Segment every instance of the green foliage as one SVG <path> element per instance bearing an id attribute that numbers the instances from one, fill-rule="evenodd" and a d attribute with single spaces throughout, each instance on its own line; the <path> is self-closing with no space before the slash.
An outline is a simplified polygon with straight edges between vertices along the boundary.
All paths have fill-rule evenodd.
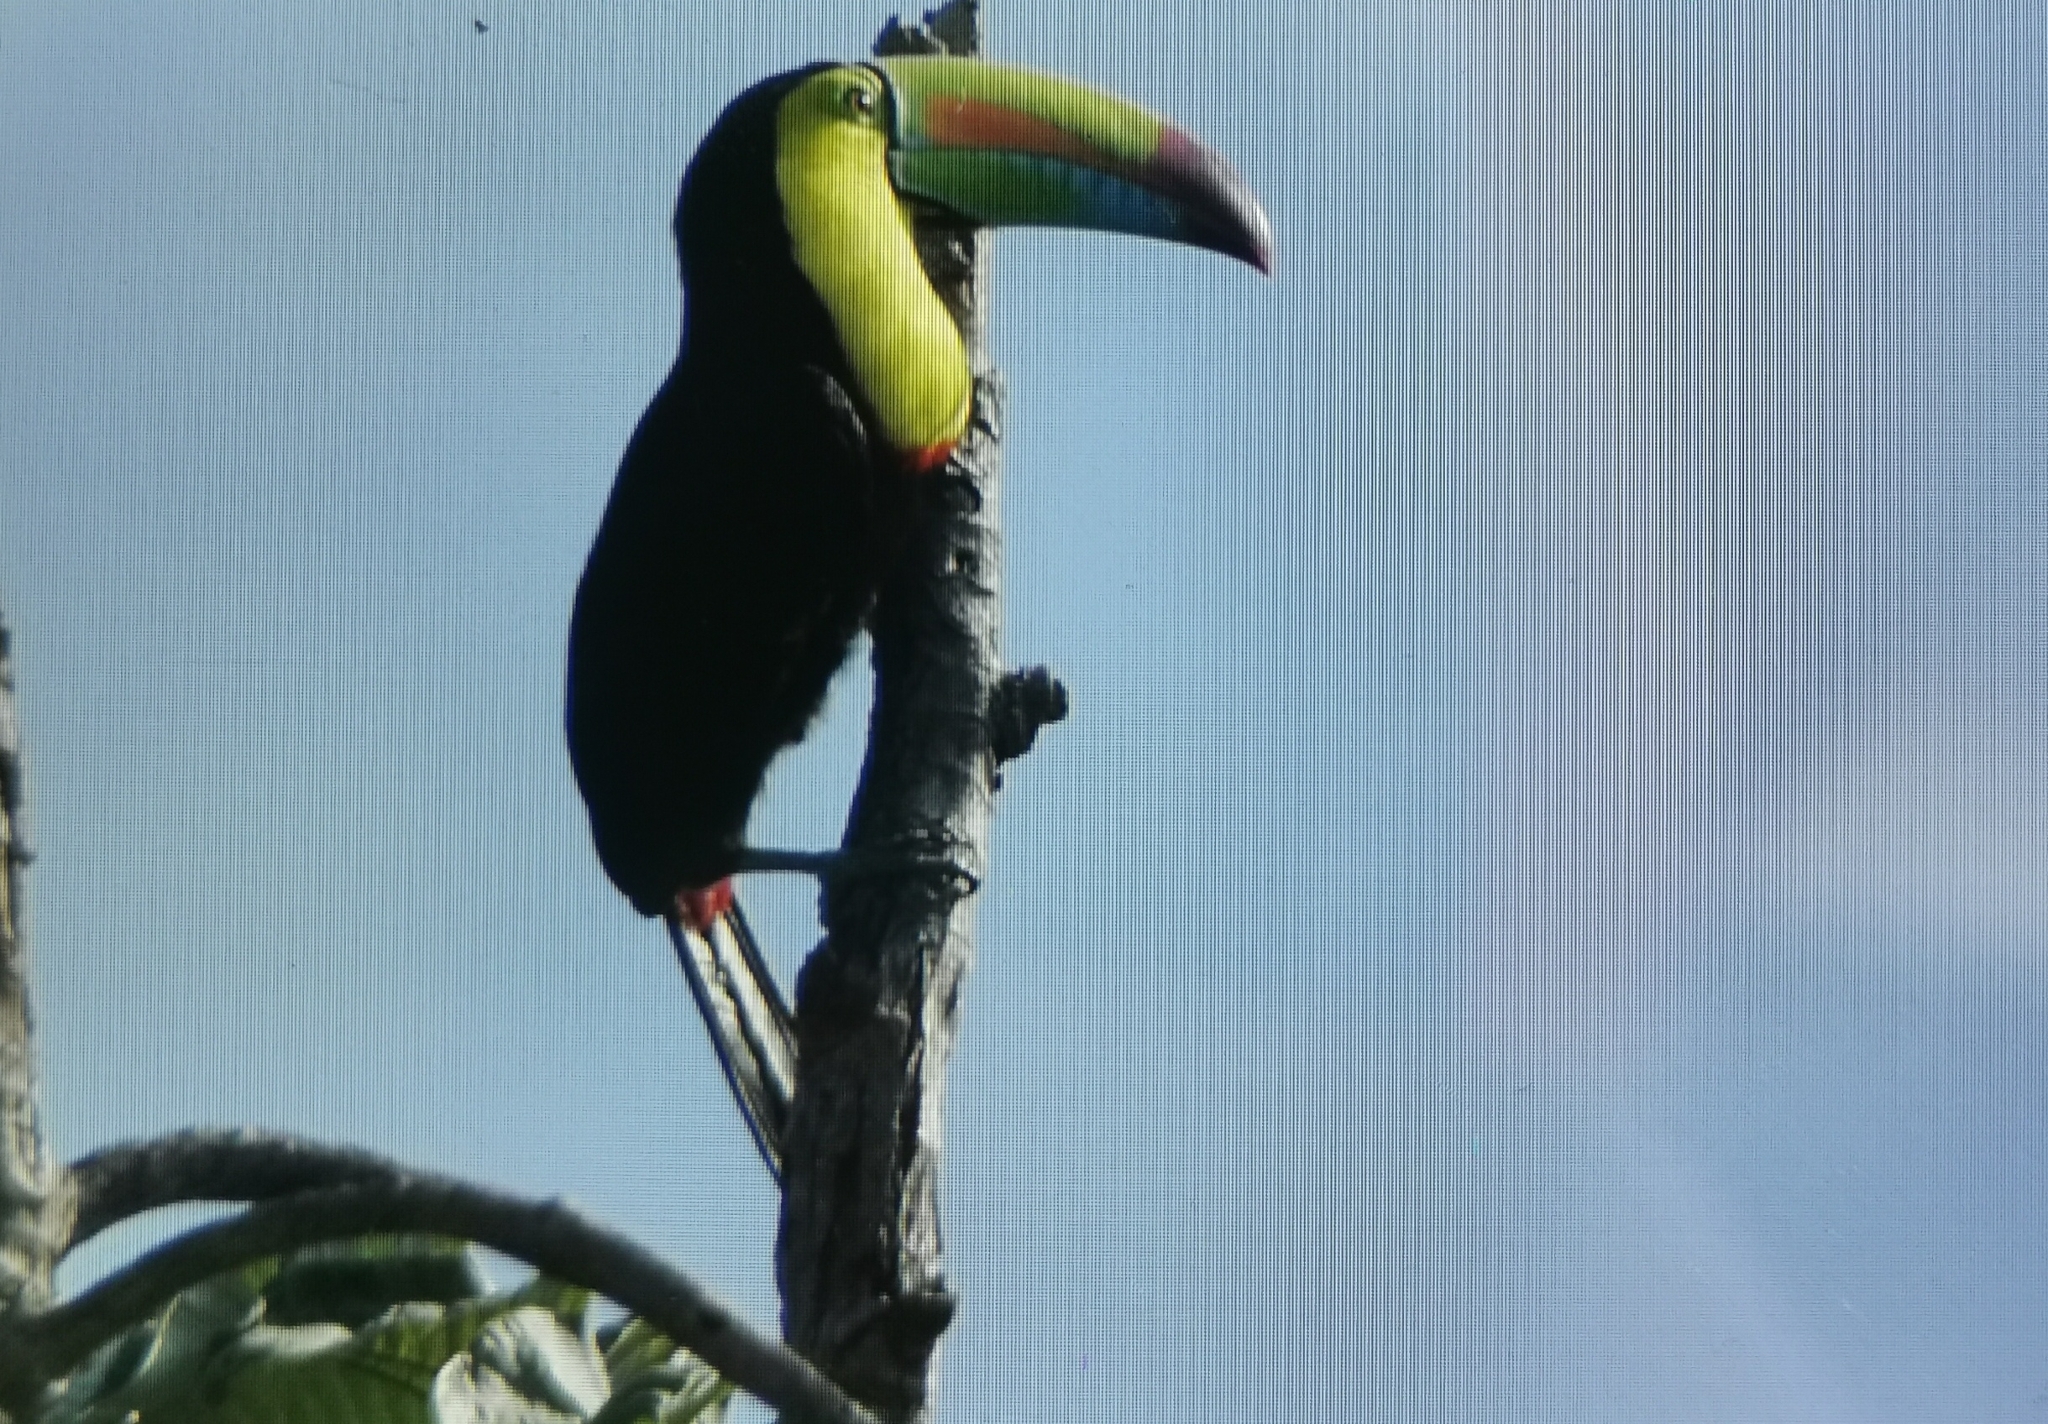
<path id="1" fill-rule="evenodd" d="M 310 1249 L 207 1282 L 182 1294 L 159 1314 L 104 1345 L 42 1410 L 35 1424 L 692 1424 L 722 1424 L 732 1386 L 642 1322 L 629 1321 L 603 1346 L 591 1322 L 591 1292 L 542 1277 L 514 1291 L 492 1293 L 473 1249 L 460 1242 L 418 1237 L 384 1237 Z"/>

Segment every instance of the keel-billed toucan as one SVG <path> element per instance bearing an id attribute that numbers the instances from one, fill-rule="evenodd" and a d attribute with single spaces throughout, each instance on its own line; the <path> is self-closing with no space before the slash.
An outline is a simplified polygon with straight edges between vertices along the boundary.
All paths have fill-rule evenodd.
<path id="1" fill-rule="evenodd" d="M 924 274 L 912 241 L 911 215 L 922 206 L 978 225 L 1053 225 L 1146 235 L 1215 250 L 1270 270 L 1271 233 L 1256 200 L 1221 155 L 1147 111 L 1065 80 L 973 60 L 933 57 L 807 67 L 760 81 L 725 108 L 686 170 L 674 220 L 685 296 L 681 353 L 631 439 L 577 592 L 570 636 L 567 724 L 571 756 L 605 870 L 641 913 L 667 916 L 679 930 L 708 929 L 731 902 L 727 877 L 742 867 L 744 823 L 772 756 L 801 737 L 868 611 L 916 504 L 916 484 L 941 466 L 967 426 L 973 381 L 960 333 Z"/>

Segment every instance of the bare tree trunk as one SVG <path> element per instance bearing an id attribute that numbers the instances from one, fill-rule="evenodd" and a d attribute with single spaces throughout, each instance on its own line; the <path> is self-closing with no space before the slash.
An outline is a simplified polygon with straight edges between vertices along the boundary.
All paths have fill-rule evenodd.
<path id="1" fill-rule="evenodd" d="M 880 599 L 873 625 L 876 690 L 868 753 L 844 842 L 849 849 L 921 853 L 938 864 L 930 875 L 881 875 L 840 884 L 827 899 L 827 937 L 807 961 L 798 983 L 799 1078 L 786 1145 L 784 1201 L 776 1259 L 787 1341 L 857 1398 L 890 1420 L 926 1417 L 932 1356 L 957 1304 L 943 1276 L 937 1197 L 944 1073 L 954 1040 L 961 984 L 972 957 L 975 893 L 983 872 L 996 766 L 990 721 L 1000 682 L 999 386 L 988 366 L 986 329 L 987 239 L 973 230 L 924 225 L 918 240 L 927 271 L 961 327 L 977 378 L 972 427 L 942 475 L 932 479 L 908 556 Z M 980 52 L 976 0 L 955 0 L 918 27 L 890 22 L 876 53 Z"/>
<path id="2" fill-rule="evenodd" d="M 42 1307 L 50 1300 L 52 1268 L 69 1233 L 72 1199 L 66 1174 L 48 1155 L 41 1132 L 33 1054 L 26 932 L 22 896 L 22 869 L 28 858 L 22 823 L 24 781 L 8 633 L 0 617 L 0 1310 L 9 1315 Z"/>

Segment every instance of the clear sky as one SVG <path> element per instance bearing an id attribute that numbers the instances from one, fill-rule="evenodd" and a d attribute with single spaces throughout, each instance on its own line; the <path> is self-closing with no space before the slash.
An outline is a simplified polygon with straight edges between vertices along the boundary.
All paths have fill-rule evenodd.
<path id="1" fill-rule="evenodd" d="M 1056 667 L 1076 709 L 1007 780 L 949 1108 L 947 1248 L 965 1308 L 943 1355 L 947 1419 L 2026 1420 L 2048 1407 L 2048 265 L 2048 10 L 2025 4 L 1334 3 L 1288 9 L 993 2 L 993 51 L 1162 107 L 1234 155 L 1273 213 L 1279 276 L 1157 244 L 1034 232 L 1000 239 L 995 344 L 1012 386 L 1006 498 L 1010 656 Z M 63 1153 L 198 1122 L 249 1122 L 356 1142 L 585 1208 L 646 1238 L 768 1323 L 774 1206 L 660 935 L 617 900 L 592 857 L 558 731 L 566 609 L 621 447 L 672 353 L 680 306 L 666 224 L 680 171 L 711 116 L 751 79 L 809 59 L 862 54 L 887 10 L 850 3 L 5 1 L 0 12 L 0 595 L 12 624 L 32 773 L 38 1037 L 51 1133 Z M 810 745 L 778 766 L 754 830 L 767 845 L 835 840 L 866 710 L 856 667 Z M 785 969 L 814 934 L 802 886 L 747 886 Z"/>

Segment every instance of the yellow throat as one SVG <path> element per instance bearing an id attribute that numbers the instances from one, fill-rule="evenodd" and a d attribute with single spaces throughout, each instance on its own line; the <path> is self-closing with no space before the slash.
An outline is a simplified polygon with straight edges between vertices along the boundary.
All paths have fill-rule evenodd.
<path id="1" fill-rule="evenodd" d="M 909 218 L 888 180 L 885 126 L 888 100 L 880 80 L 869 70 L 849 66 L 819 73 L 784 96 L 777 113 L 776 181 L 796 263 L 823 303 L 862 393 L 879 418 L 885 439 L 916 466 L 928 465 L 958 441 L 967 424 L 973 384 L 960 332 L 924 274 L 916 252 Z"/>

